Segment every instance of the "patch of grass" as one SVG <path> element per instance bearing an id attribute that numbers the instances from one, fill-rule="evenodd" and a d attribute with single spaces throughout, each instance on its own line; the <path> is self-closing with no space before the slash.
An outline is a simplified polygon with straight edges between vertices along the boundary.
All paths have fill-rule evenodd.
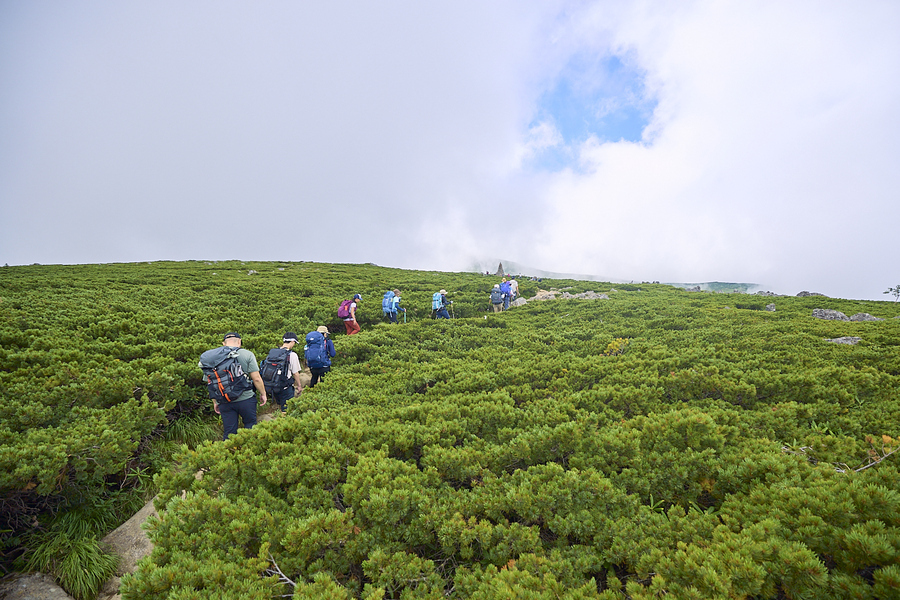
<path id="1" fill-rule="evenodd" d="M 65 590 L 77 600 L 91 600 L 96 598 L 101 586 L 115 574 L 119 563 L 119 557 L 104 551 L 95 536 L 71 536 L 67 531 L 51 531 L 42 536 L 42 540 L 33 551 L 26 565 L 26 570 L 43 572 L 52 575 Z"/>
<path id="2" fill-rule="evenodd" d="M 217 431 L 216 424 L 212 421 L 198 414 L 182 417 L 170 423 L 166 429 L 165 436 L 165 440 L 179 442 L 185 444 L 192 449 L 196 448 L 202 442 L 208 440 L 216 440 L 221 438 L 221 433 Z"/>

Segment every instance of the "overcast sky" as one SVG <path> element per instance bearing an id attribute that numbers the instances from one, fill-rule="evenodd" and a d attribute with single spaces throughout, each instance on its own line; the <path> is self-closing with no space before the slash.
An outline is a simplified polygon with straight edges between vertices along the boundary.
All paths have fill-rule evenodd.
<path id="1" fill-rule="evenodd" d="M 807 290 L 845 298 L 890 299 L 881 292 L 900 282 L 900 1 L 625 2 L 477 1 L 430 2 L 164 1 L 145 2 L 0 0 L 0 265 L 218 259 L 366 262 L 395 267 L 459 271 L 506 261 L 549 271 L 590 274 L 619 281 L 752 282 L 785 295 Z"/>

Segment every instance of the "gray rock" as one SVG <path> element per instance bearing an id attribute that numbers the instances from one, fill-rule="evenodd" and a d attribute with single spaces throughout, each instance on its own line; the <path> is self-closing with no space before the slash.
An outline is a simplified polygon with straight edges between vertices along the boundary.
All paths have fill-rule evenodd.
<path id="1" fill-rule="evenodd" d="M 765 308 L 766 311 L 775 312 L 776 310 L 776 305 L 773 303 L 769 303 L 771 304 L 767 304 Z"/>
<path id="2" fill-rule="evenodd" d="M 850 317 L 849 320 L 857 322 L 864 321 L 883 321 L 883 318 L 879 318 L 867 313 L 857 313 Z"/>
<path id="3" fill-rule="evenodd" d="M 510 303 L 511 308 L 512 307 L 516 307 L 523 306 L 527 304 L 527 300 L 524 298 L 520 297 Z"/>
<path id="4" fill-rule="evenodd" d="M 849 321 L 850 319 L 844 314 L 835 310 L 816 308 L 818 309 L 813 309 L 812 314 L 813 317 L 825 320 L 830 320 Z"/>
<path id="5" fill-rule="evenodd" d="M 102 542 L 108 545 L 114 553 L 121 557 L 119 568 L 119 575 L 134 572 L 138 561 L 152 551 L 153 546 L 142 526 L 148 517 L 158 515 L 151 500 L 127 521 L 103 538 Z"/>
<path id="6" fill-rule="evenodd" d="M 845 337 L 836 338 L 832 339 L 826 339 L 826 341 L 839 344 L 854 345 L 861 341 L 862 338 L 845 336 Z"/>
<path id="7" fill-rule="evenodd" d="M 809 297 L 818 296 L 825 297 L 825 295 L 820 293 L 814 292 L 802 291 L 796 295 L 798 296 L 796 297 Z"/>
<path id="8" fill-rule="evenodd" d="M 581 293 L 573 294 L 565 291 L 549 290 L 551 291 L 539 290 L 535 296 L 530 299 L 531 301 L 540 300 L 571 299 L 587 299 L 592 300 L 605 299 L 609 299 L 608 295 L 604 293 L 599 294 L 593 291 L 589 291 Z"/>
<path id="9" fill-rule="evenodd" d="M 73 600 L 54 580 L 50 575 L 35 573 L 33 574 L 18 574 L 0 582 L 0 598 L 7 600 Z"/>

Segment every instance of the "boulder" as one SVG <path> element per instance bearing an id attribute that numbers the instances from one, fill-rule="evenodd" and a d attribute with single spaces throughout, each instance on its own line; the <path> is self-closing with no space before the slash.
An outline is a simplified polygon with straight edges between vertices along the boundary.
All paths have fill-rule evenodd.
<path id="1" fill-rule="evenodd" d="M 775 312 L 776 310 L 776 305 L 773 303 L 769 303 L 771 304 L 767 304 L 765 308 L 766 311 Z"/>
<path id="2" fill-rule="evenodd" d="M 816 308 L 818 309 L 813 309 L 812 314 L 813 317 L 825 320 L 832 320 L 847 321 L 851 320 L 846 315 L 841 312 L 835 310 Z"/>
<path id="3" fill-rule="evenodd" d="M 119 575 L 134 572 L 138 561 L 152 551 L 153 546 L 142 526 L 148 517 L 157 515 L 152 500 L 136 513 L 127 521 L 103 538 L 102 542 L 109 546 L 114 553 L 120 556 Z"/>
<path id="4" fill-rule="evenodd" d="M 796 297 L 809 297 L 818 296 L 825 297 L 825 295 L 820 293 L 814 292 L 802 291 L 796 295 L 798 296 Z"/>
<path id="5" fill-rule="evenodd" d="M 527 304 L 527 300 L 524 298 L 520 297 L 510 303 L 511 308 L 512 307 L 516 307 L 523 306 Z"/>
<path id="6" fill-rule="evenodd" d="M 864 321 L 883 321 L 883 318 L 879 318 L 867 313 L 857 313 L 850 317 L 849 320 L 857 322 Z"/>
<path id="7" fill-rule="evenodd" d="M 572 294 L 566 291 L 550 290 L 551 291 L 539 290 L 535 296 L 530 301 L 539 300 L 572 299 L 587 299 L 591 300 L 604 299 L 609 299 L 608 295 L 604 293 L 599 294 L 593 291 L 589 291 L 575 294 Z"/>
<path id="8" fill-rule="evenodd" d="M 0 582 L 0 598 L 7 600 L 73 600 L 54 580 L 50 575 L 34 573 L 32 574 L 16 574 Z"/>
<path id="9" fill-rule="evenodd" d="M 832 339 L 826 339 L 826 341 L 839 344 L 854 345 L 861 341 L 862 338 L 856 337 L 845 336 L 845 337 L 836 338 Z"/>

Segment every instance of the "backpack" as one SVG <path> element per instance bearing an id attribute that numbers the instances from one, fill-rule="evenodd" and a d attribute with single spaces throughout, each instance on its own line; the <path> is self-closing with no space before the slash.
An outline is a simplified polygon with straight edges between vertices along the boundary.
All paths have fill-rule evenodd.
<path id="1" fill-rule="evenodd" d="M 433 294 L 432 301 L 432 310 L 437 310 L 441 309 L 443 305 L 442 296 L 439 291 Z"/>
<path id="2" fill-rule="evenodd" d="M 317 331 L 307 333 L 305 340 L 306 345 L 304 349 L 306 362 L 309 368 L 323 368 L 331 365 L 327 355 L 325 335 Z"/>
<path id="3" fill-rule="evenodd" d="M 288 375 L 290 364 L 290 356 L 291 350 L 284 348 L 273 348 L 269 352 L 266 358 L 260 364 L 260 375 L 268 392 L 285 390 L 290 384 L 290 379 Z"/>
<path id="4" fill-rule="evenodd" d="M 207 386 L 210 397 L 218 402 L 224 401 L 231 402 L 236 400 L 245 392 L 252 389 L 252 384 L 245 375 L 240 364 L 237 359 L 238 348 L 221 346 L 202 353 L 200 360 L 200 366 L 208 381 Z"/>
<path id="5" fill-rule="evenodd" d="M 384 294 L 382 304 L 383 313 L 387 314 L 390 313 L 395 313 L 396 309 L 393 302 L 395 295 L 393 291 L 389 291 Z"/>
<path id="6" fill-rule="evenodd" d="M 490 295 L 491 302 L 494 304 L 498 304 L 502 303 L 503 299 L 503 293 L 500 288 L 493 288 Z"/>
<path id="7" fill-rule="evenodd" d="M 343 300 L 340 304 L 336 315 L 340 318 L 350 318 L 350 305 L 352 304 L 352 300 Z"/>

